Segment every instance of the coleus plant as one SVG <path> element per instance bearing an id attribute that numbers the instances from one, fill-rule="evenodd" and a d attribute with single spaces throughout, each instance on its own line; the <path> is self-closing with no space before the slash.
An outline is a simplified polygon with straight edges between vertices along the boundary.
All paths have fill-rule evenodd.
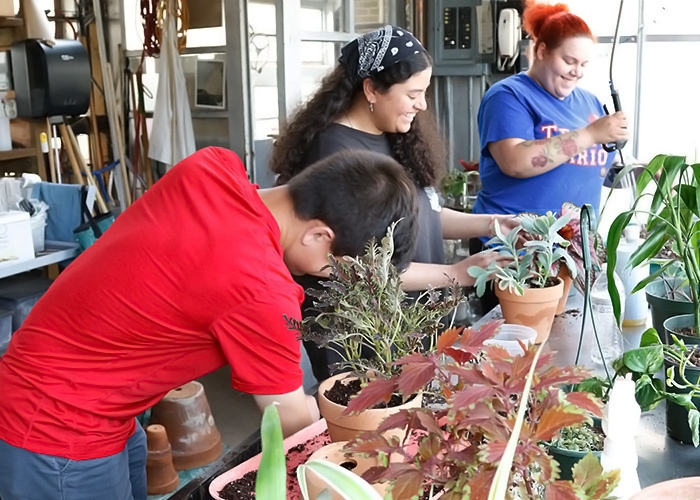
<path id="1" fill-rule="evenodd" d="M 558 500 L 569 499 L 608 499 L 619 479 L 619 472 L 604 473 L 596 460 L 585 460 L 574 474 L 575 482 L 559 481 L 559 465 L 540 444 L 558 437 L 563 428 L 591 421 L 590 415 L 602 417 L 601 402 L 589 392 L 563 392 L 562 386 L 581 382 L 590 376 L 581 366 L 559 368 L 552 365 L 553 354 L 539 352 L 535 346 L 514 357 L 498 345 L 483 346 L 483 342 L 494 335 L 500 323 L 492 322 L 477 330 L 463 328 L 447 330 L 440 338 L 435 352 L 411 354 L 397 361 L 401 373 L 390 378 L 372 381 L 350 403 L 348 411 L 361 411 L 389 398 L 395 392 L 411 394 L 427 386 L 434 387 L 448 401 L 445 409 L 433 411 L 424 408 L 401 411 L 387 418 L 375 432 L 365 433 L 349 443 L 351 452 L 378 458 L 383 465 L 369 470 L 363 477 L 371 482 L 391 481 L 393 498 L 410 498 L 428 487 L 439 487 L 443 492 L 442 500 L 487 499 L 500 462 L 504 459 L 511 435 L 518 434 L 512 466 L 508 468 L 509 495 L 513 498 Z M 385 432 L 394 429 L 406 429 L 403 440 Z M 525 418 L 518 423 L 518 410 L 525 404 Z M 402 457 L 401 461 L 387 461 L 391 455 Z"/>
<path id="2" fill-rule="evenodd" d="M 549 285 L 549 279 L 556 274 L 560 260 L 567 266 L 573 279 L 578 274 L 575 262 L 565 249 L 570 245 L 570 241 L 560 235 L 559 231 L 568 223 L 571 217 L 569 214 L 557 218 L 551 211 L 542 216 L 526 213 L 519 215 L 521 224 L 504 236 L 498 225 L 494 225 L 495 236 L 486 243 L 486 247 L 493 247 L 500 255 L 511 258 L 506 265 L 502 265 L 493 260 L 485 269 L 474 265 L 468 269 L 468 273 L 476 279 L 475 284 L 477 295 L 483 295 L 488 281 L 495 280 L 501 290 L 508 290 L 518 295 L 522 295 L 526 287 L 541 288 Z M 528 240 L 521 246 L 522 238 Z"/>

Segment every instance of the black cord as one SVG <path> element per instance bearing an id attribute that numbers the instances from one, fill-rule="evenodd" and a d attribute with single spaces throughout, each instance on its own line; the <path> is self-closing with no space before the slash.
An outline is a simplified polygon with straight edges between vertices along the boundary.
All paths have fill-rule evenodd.
<path id="1" fill-rule="evenodd" d="M 609 79 L 611 90 L 615 91 L 614 90 L 613 77 L 613 68 L 614 56 L 617 43 L 618 39 L 619 29 L 622 13 L 624 0 L 620 0 L 620 4 L 618 13 L 612 46 L 610 62 L 609 73 Z"/>

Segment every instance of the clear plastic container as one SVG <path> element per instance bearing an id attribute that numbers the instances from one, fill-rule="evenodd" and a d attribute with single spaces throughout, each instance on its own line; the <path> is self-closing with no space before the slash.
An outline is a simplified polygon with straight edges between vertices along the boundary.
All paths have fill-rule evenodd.
<path id="1" fill-rule="evenodd" d="M 13 332 L 12 324 L 13 316 L 13 311 L 10 310 L 0 309 L 0 353 L 7 349 Z"/>
<path id="2" fill-rule="evenodd" d="M 590 302 L 591 300 L 592 315 L 600 343 L 603 357 L 602 356 L 594 337 L 591 342 L 591 361 L 595 370 L 603 369 L 603 358 L 608 370 L 612 370 L 612 362 L 624 353 L 624 343 L 622 333 L 615 319 L 612 302 L 609 295 L 606 268 L 604 263 L 602 271 L 597 278 L 591 289 Z M 615 272 L 615 282 L 620 293 L 621 311 L 625 311 L 625 291 L 623 282 Z"/>

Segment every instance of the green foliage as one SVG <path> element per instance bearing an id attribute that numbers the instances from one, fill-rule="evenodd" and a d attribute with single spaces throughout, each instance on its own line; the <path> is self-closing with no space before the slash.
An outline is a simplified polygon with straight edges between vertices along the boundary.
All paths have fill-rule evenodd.
<path id="1" fill-rule="evenodd" d="M 562 429 L 560 437 L 555 443 L 557 447 L 571 451 L 586 452 L 599 452 L 603 450 L 604 440 L 600 432 L 590 425 L 586 423 L 580 425 L 569 427 Z"/>
<path id="2" fill-rule="evenodd" d="M 499 226 L 495 225 L 496 236 L 487 242 L 487 246 L 492 246 L 502 255 L 511 259 L 504 267 L 494 261 L 484 269 L 474 265 L 468 269 L 469 274 L 476 279 L 475 283 L 477 295 L 483 295 L 488 281 L 495 280 L 501 290 L 508 290 L 518 295 L 523 295 L 525 287 L 543 288 L 556 271 L 557 265 L 560 261 L 566 264 L 573 279 L 577 274 L 576 264 L 566 249 L 571 243 L 558 233 L 570 220 L 570 213 L 557 218 L 549 211 L 545 216 L 526 214 L 520 214 L 521 224 L 506 235 L 502 233 Z M 521 235 L 528 239 L 521 248 L 519 244 Z"/>
<path id="3" fill-rule="evenodd" d="M 687 280 L 690 298 L 695 304 L 695 327 L 700 328 L 700 232 L 700 191 L 698 187 L 698 175 L 700 175 L 700 164 L 689 165 L 683 156 L 657 155 L 644 169 L 638 178 L 635 202 L 630 210 L 618 215 L 610 227 L 607 243 L 608 272 L 608 285 L 615 315 L 619 323 L 621 315 L 620 295 L 613 277 L 617 257 L 616 252 L 624 229 L 635 214 L 647 214 L 649 218 L 646 226 L 647 238 L 632 254 L 628 265 L 632 267 L 645 264 L 656 256 L 661 248 L 669 241 L 673 241 L 674 250 L 677 254 Z M 648 213 L 639 207 L 641 201 L 648 197 L 652 198 Z M 644 193 L 645 188 L 653 182 L 656 188 L 653 193 Z M 672 264 L 667 264 L 665 268 L 655 273 L 655 277 L 662 276 Z M 631 167 L 627 167 L 618 175 L 618 179 L 628 174 Z M 636 287 L 640 289 L 655 278 L 651 277 Z"/>
<path id="4" fill-rule="evenodd" d="M 441 335 L 435 352 L 413 354 L 399 361 L 403 369 L 388 381 L 371 381 L 353 401 L 358 406 L 354 409 L 369 408 L 387 394 L 430 384 L 447 402 L 447 408 L 435 411 L 424 408 L 404 410 L 387 418 L 375 432 L 364 433 L 349 443 L 352 453 L 379 458 L 381 466 L 370 469 L 363 477 L 371 482 L 390 481 L 394 497 L 409 498 L 432 485 L 443 488 L 444 500 L 488 498 L 500 462 L 505 462 L 509 440 L 515 436 L 512 467 L 506 467 L 504 477 L 513 498 L 558 500 L 569 498 L 606 500 L 618 480 L 617 473 L 603 474 L 599 467 L 586 461 L 572 482 L 560 481 L 558 465 L 538 444 L 557 437 L 562 428 L 589 421 L 589 414 L 602 417 L 601 403 L 589 393 L 566 394 L 561 387 L 587 380 L 591 376 L 581 367 L 558 368 L 552 365 L 553 353 L 546 353 L 534 346 L 515 357 L 498 345 L 483 346 L 484 339 L 494 336 L 499 323 L 489 323 L 479 331 L 467 328 L 451 329 Z M 393 429 L 407 430 L 406 438 L 402 440 L 384 433 Z M 401 463 L 388 463 L 387 456 L 401 457 Z M 517 420 L 520 413 L 522 427 L 517 431 Z"/>
<path id="5" fill-rule="evenodd" d="M 643 335 L 638 348 L 625 352 L 623 356 L 614 361 L 615 377 L 630 374 L 635 382 L 635 397 L 642 410 L 647 411 L 653 409 L 663 400 L 672 402 L 687 409 L 689 413 L 688 420 L 692 433 L 693 444 L 697 447 L 700 443 L 700 415 L 691 399 L 700 396 L 700 385 L 696 382 L 690 381 L 686 375 L 686 366 L 694 366 L 689 360 L 699 346 L 687 346 L 673 335 L 673 345 L 666 345 L 662 343 L 656 331 L 651 327 Z M 664 368 L 664 360 L 669 361 L 670 365 L 666 372 L 665 381 L 655 378 L 655 374 Z M 677 394 L 666 391 L 666 386 L 688 391 L 686 394 Z"/>
<path id="6" fill-rule="evenodd" d="M 292 328 L 296 329 L 304 340 L 312 340 L 322 347 L 326 347 L 336 350 L 342 359 L 340 367 L 349 367 L 361 376 L 370 372 L 387 377 L 395 373 L 399 369 L 393 362 L 409 353 L 423 350 L 424 339 L 428 338 L 432 340 L 437 337 L 442 318 L 455 309 L 463 299 L 462 289 L 455 282 L 444 297 L 440 291 L 433 289 L 426 291 L 416 300 L 409 300 L 402 289 L 400 274 L 392 263 L 394 223 L 380 243 L 372 241 L 367 245 L 366 253 L 359 257 L 348 257 L 342 260 L 331 257 L 330 270 L 330 281 L 322 282 L 323 290 L 308 290 L 309 295 L 314 295 L 318 316 L 306 318 L 303 322 L 290 321 Z M 374 354 L 372 359 L 362 359 L 363 346 Z"/>

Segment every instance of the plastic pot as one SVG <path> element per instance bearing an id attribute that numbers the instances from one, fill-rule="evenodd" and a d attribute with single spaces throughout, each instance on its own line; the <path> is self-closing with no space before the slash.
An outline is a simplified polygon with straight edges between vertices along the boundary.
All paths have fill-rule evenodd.
<path id="1" fill-rule="evenodd" d="M 688 410 L 670 401 L 666 401 L 666 426 L 668 436 L 683 443 L 692 444 L 692 433 L 688 421 Z M 700 367 L 694 367 L 686 364 L 685 371 L 685 377 L 692 383 L 697 385 L 700 380 Z M 667 386 L 666 389 L 669 393 L 680 394 L 685 394 L 691 391 Z M 697 397 L 692 399 L 696 407 L 700 409 L 700 397 Z M 673 363 L 676 368 L 674 373 L 676 381 L 680 382 L 677 365 Z M 666 369 L 673 365 L 666 359 L 665 364 Z"/>
<path id="2" fill-rule="evenodd" d="M 652 325 L 659 335 L 665 339 L 666 336 L 663 324 L 665 320 L 672 317 L 685 314 L 692 314 L 694 310 L 693 303 L 688 301 L 675 300 L 667 298 L 666 285 L 662 279 L 658 279 L 648 285 L 645 289 L 648 304 L 650 305 L 652 318 Z M 671 284 L 675 284 L 675 280 L 671 280 Z M 669 343 L 667 339 L 663 342 Z"/>
<path id="3" fill-rule="evenodd" d="M 589 453 L 591 453 L 600 461 L 602 451 L 587 452 L 579 451 L 574 451 L 562 448 L 554 444 L 549 446 L 548 453 L 560 464 L 560 479 L 565 480 L 572 480 L 572 468 Z M 602 431 L 602 423 L 600 418 L 594 417 L 593 420 L 593 427 Z"/>
<path id="4" fill-rule="evenodd" d="M 671 335 L 675 335 L 678 339 L 683 341 L 687 345 L 695 345 L 700 344 L 700 337 L 687 335 L 679 333 L 679 330 L 685 328 L 695 328 L 695 321 L 694 314 L 683 314 L 666 319 L 663 323 L 664 330 L 668 344 L 672 344 L 672 339 Z"/>
<path id="5" fill-rule="evenodd" d="M 514 356 L 523 354 L 522 348 L 518 341 L 522 342 L 527 349 L 535 341 L 537 334 L 535 330 L 529 327 L 521 325 L 504 324 L 499 327 L 498 332 L 493 338 L 485 341 L 483 345 L 498 345 L 506 349 L 510 355 Z"/>

